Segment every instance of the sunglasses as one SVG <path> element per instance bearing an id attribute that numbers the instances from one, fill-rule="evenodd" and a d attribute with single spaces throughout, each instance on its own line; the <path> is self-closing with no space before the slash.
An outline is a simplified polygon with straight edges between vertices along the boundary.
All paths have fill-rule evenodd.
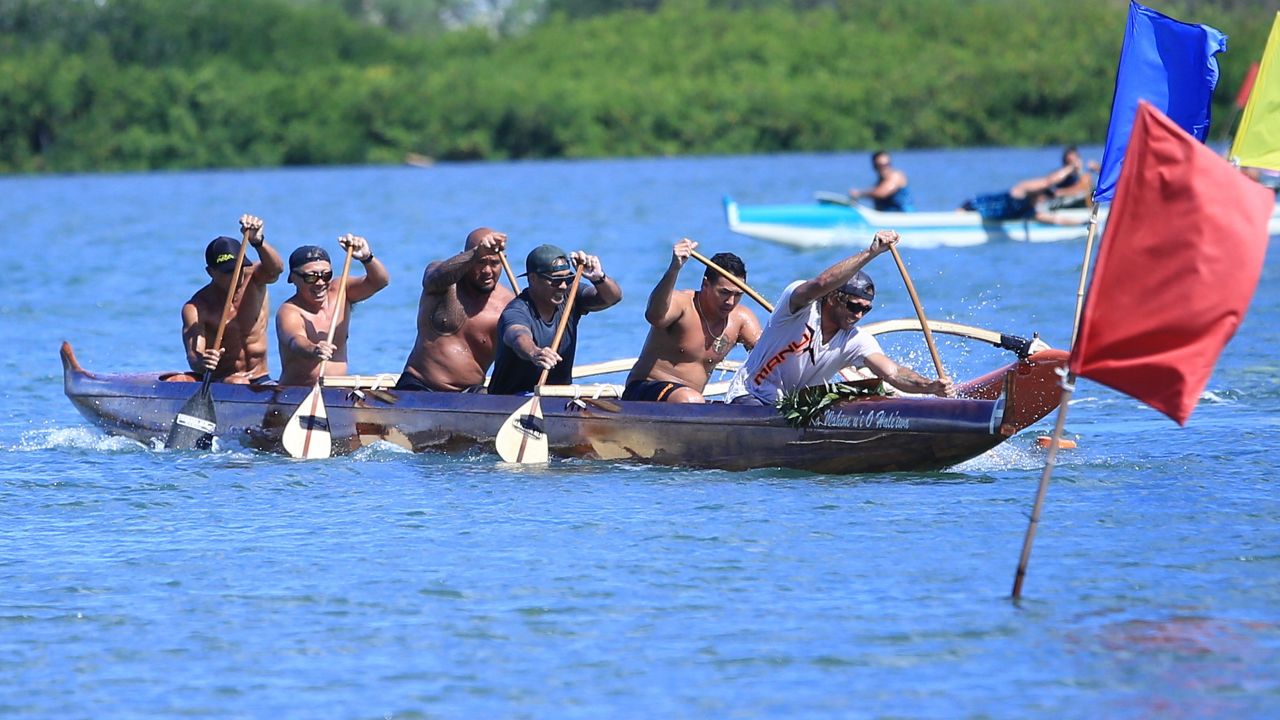
<path id="1" fill-rule="evenodd" d="M 555 276 L 541 273 L 537 273 L 541 279 L 551 285 L 558 286 L 568 286 L 572 280 L 572 276 Z"/>
<path id="2" fill-rule="evenodd" d="M 845 306 L 850 313 L 864 315 L 871 312 L 873 306 L 869 304 L 859 303 L 849 300 L 844 302 Z"/>
<path id="3" fill-rule="evenodd" d="M 332 270 L 323 271 L 303 272 L 295 271 L 295 273 L 304 284 L 309 285 L 314 285 L 321 281 L 328 283 L 332 280 L 333 274 Z"/>

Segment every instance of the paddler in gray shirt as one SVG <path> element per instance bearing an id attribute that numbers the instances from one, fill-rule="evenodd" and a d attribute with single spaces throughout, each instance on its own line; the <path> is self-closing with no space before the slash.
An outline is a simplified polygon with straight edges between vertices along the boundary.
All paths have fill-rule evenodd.
<path id="1" fill-rule="evenodd" d="M 541 245 L 528 254 L 526 261 L 526 274 L 529 284 L 503 311 L 498 324 L 499 345 L 488 389 L 490 394 L 531 394 L 542 369 L 551 369 L 546 382 L 559 385 L 570 384 L 576 350 L 578 322 L 584 314 L 613 306 L 621 300 L 622 292 L 617 283 L 607 276 L 598 258 L 578 250 L 570 254 L 555 245 Z M 559 348 L 550 347 L 564 309 L 575 266 L 583 266 L 583 277 L 589 282 L 580 284 Z"/>

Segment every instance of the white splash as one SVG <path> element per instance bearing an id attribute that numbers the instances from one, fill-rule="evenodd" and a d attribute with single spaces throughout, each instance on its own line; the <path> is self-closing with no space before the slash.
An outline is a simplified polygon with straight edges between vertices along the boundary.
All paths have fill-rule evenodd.
<path id="1" fill-rule="evenodd" d="M 72 427 L 68 428 L 45 428 L 24 432 L 19 443 L 9 449 L 17 451 L 39 451 L 53 449 L 78 449 L 100 451 L 123 451 L 138 450 L 144 448 L 141 444 L 128 438 L 105 435 L 96 430 L 85 427 Z"/>

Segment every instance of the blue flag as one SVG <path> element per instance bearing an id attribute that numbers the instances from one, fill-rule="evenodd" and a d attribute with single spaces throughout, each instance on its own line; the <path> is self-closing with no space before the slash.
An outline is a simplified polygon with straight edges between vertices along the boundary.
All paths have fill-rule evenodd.
<path id="1" fill-rule="evenodd" d="M 1219 77 L 1216 55 L 1226 50 L 1227 36 L 1210 26 L 1183 23 L 1131 1 L 1126 30 L 1117 70 L 1112 109 L 1098 182 L 1093 198 L 1095 202 L 1106 202 L 1113 198 L 1140 100 L 1145 100 L 1202 143 L 1210 130 L 1210 102 Z"/>

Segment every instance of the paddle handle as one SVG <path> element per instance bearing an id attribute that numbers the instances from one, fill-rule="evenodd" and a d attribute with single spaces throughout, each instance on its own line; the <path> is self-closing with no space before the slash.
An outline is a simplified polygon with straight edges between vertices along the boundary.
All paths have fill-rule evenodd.
<path id="1" fill-rule="evenodd" d="M 576 270 L 565 301 L 562 315 L 551 343 L 550 348 L 558 352 L 560 343 L 568 323 L 576 298 L 577 291 L 585 265 L 579 264 Z M 535 396 L 537 387 L 545 384 L 551 368 L 544 368 L 541 373 L 535 385 Z"/>
<path id="2" fill-rule="evenodd" d="M 220 348 L 238 287 L 244 259 L 252 230 L 244 228 L 242 242 L 238 251 L 236 260 L 227 294 L 212 345 L 215 350 Z M 203 382 L 203 388 L 207 388 L 211 379 L 212 372 L 206 372 Z"/>
<path id="3" fill-rule="evenodd" d="M 498 254 L 501 264 L 512 286 L 513 290 L 516 294 L 519 294 L 521 290 L 517 281 L 516 277 L 504 251 L 499 251 Z"/>
<path id="4" fill-rule="evenodd" d="M 349 245 L 346 250 L 346 254 L 342 271 L 339 281 L 339 288 L 335 307 L 327 330 L 326 340 L 332 342 L 339 316 L 343 311 L 346 294 L 346 289 L 353 253 L 353 247 Z M 322 360 L 319 366 L 318 377 L 323 377 L 328 360 Z"/>
<path id="5" fill-rule="evenodd" d="M 925 336 L 926 342 L 936 369 L 939 379 L 946 379 L 946 375 L 941 362 L 932 333 L 927 321 L 916 291 L 903 261 L 895 245 L 889 245 L 890 250 L 901 274 Z"/>
<path id="6" fill-rule="evenodd" d="M 718 272 L 756 301 L 769 312 L 772 313 L 774 309 L 772 305 L 749 286 L 741 279 L 732 273 L 713 262 L 696 251 L 691 250 L 690 253 L 693 258 L 701 262 L 709 268 Z"/>

